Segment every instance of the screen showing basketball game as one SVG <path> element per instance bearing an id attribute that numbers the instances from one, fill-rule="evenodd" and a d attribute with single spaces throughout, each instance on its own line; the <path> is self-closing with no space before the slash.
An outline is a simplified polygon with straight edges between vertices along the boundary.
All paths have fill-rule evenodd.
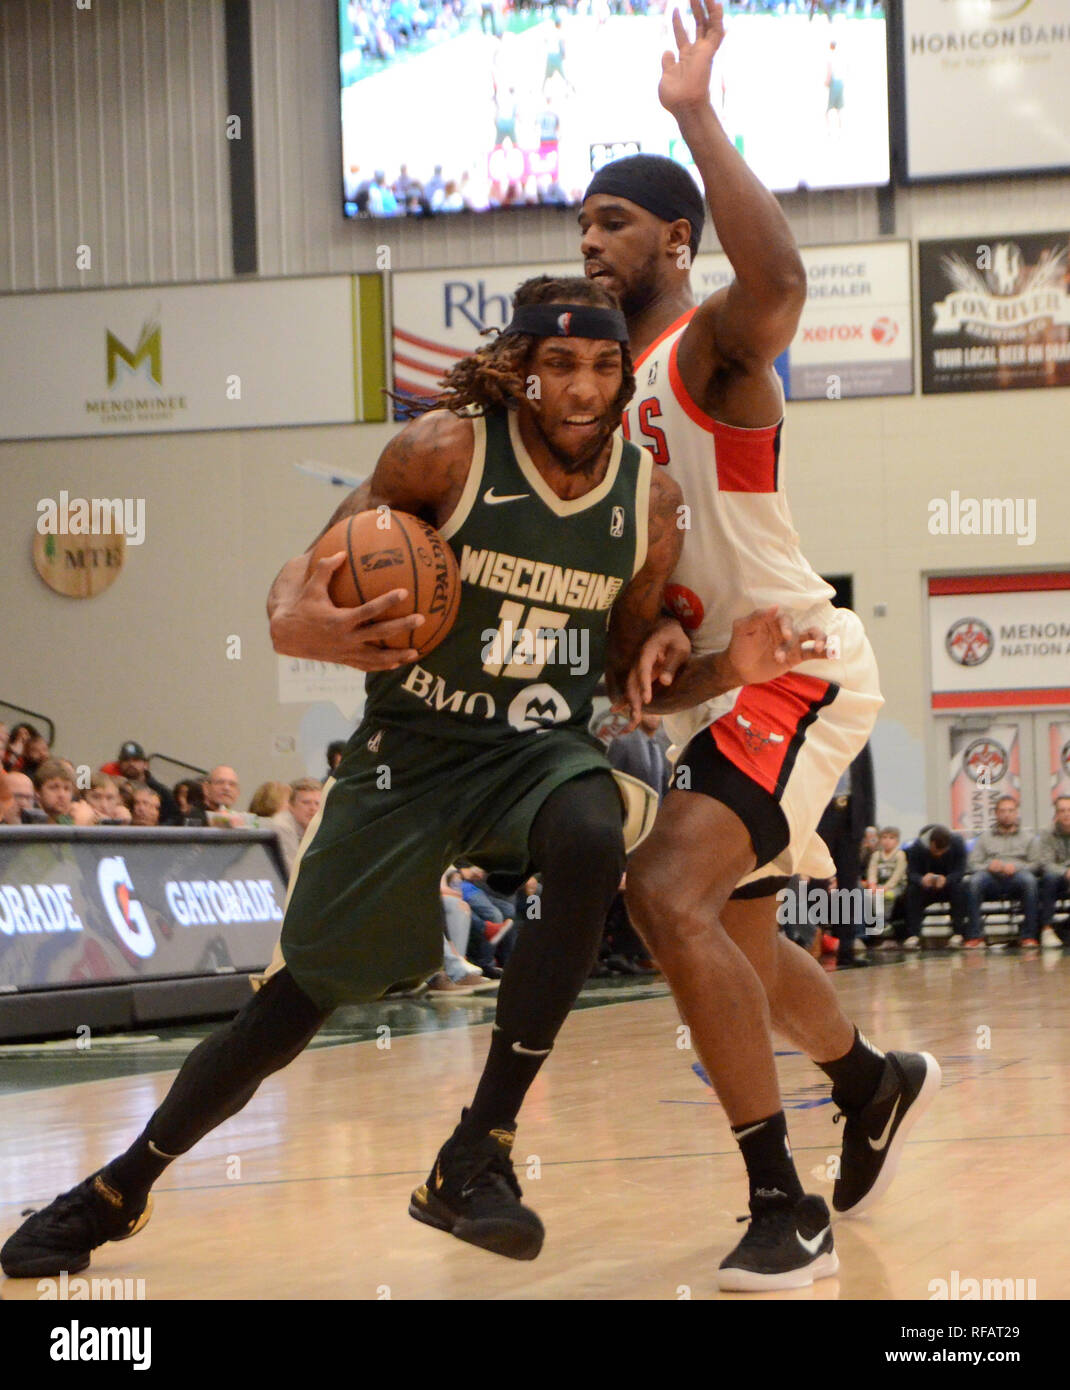
<path id="1" fill-rule="evenodd" d="M 615 158 L 641 152 L 671 156 L 698 174 L 673 119 L 657 100 L 662 53 L 673 46 L 671 0 L 339 0 L 341 107 L 344 205 L 347 216 L 394 217 L 536 205 L 576 206 L 593 172 Z M 726 131 L 755 173 L 774 191 L 884 184 L 889 177 L 886 23 L 882 0 L 744 0 L 725 5 L 726 36 L 714 63 L 710 98 Z"/>

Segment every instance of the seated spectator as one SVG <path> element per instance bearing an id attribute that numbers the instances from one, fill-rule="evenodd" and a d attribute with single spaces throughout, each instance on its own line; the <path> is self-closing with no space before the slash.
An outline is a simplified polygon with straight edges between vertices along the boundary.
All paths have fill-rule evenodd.
<path id="1" fill-rule="evenodd" d="M 290 788 L 288 784 L 276 781 L 262 783 L 255 791 L 250 801 L 249 809 L 251 813 L 266 819 L 285 809 L 290 802 Z"/>
<path id="2" fill-rule="evenodd" d="M 37 768 L 51 759 L 51 753 L 47 739 L 41 733 L 35 733 L 27 740 L 22 760 L 21 770 L 33 777 Z"/>
<path id="3" fill-rule="evenodd" d="M 1034 837 L 1029 850 L 1029 863 L 1039 878 L 1039 919 L 1042 925 L 1041 945 L 1049 950 L 1063 946 L 1066 939 L 1055 926 L 1056 910 L 1060 900 L 1070 909 L 1070 796 L 1061 796 L 1055 799 L 1053 824 L 1051 828 L 1040 832 Z M 1070 923 L 1070 914 L 1065 921 Z"/>
<path id="4" fill-rule="evenodd" d="M 667 755 L 670 741 L 662 729 L 660 715 L 644 713 L 640 718 L 638 727 L 629 733 L 619 735 L 610 741 L 606 755 L 613 768 L 646 783 L 654 790 L 660 800 L 668 791 L 671 769 Z"/>
<path id="5" fill-rule="evenodd" d="M 47 815 L 36 806 L 33 782 L 27 775 L 21 772 L 5 773 L 12 801 L 12 813 L 5 823 L 14 824 L 34 824 L 47 822 Z"/>
<path id="6" fill-rule="evenodd" d="M 609 909 L 597 960 L 591 972 L 594 977 L 613 975 L 648 976 L 656 973 L 643 943 L 630 922 L 625 901 L 626 872 L 622 877 L 614 900 Z"/>
<path id="7" fill-rule="evenodd" d="M 225 765 L 214 767 L 202 784 L 203 802 L 202 807 L 192 807 L 186 818 L 186 825 L 210 826 L 209 813 L 229 811 L 235 804 L 240 794 L 240 786 L 235 770 Z"/>
<path id="8" fill-rule="evenodd" d="M 970 926 L 964 949 L 983 949 L 986 945 L 981 919 L 981 905 L 985 900 L 1015 898 L 1021 902 L 1023 914 L 1019 935 L 1019 946 L 1038 947 L 1037 913 L 1038 905 L 1037 881 L 1029 866 L 1028 853 L 1032 836 L 1020 828 L 1018 802 L 1013 796 L 1001 796 L 995 804 L 995 826 L 980 835 L 969 857 L 970 878 L 967 886 Z"/>
<path id="9" fill-rule="evenodd" d="M 317 779 L 303 778 L 292 783 L 288 789 L 290 793 L 289 804 L 272 816 L 271 822 L 277 833 L 281 852 L 288 876 L 292 873 L 302 839 L 309 825 L 319 812 L 322 798 L 322 785 Z"/>
<path id="10" fill-rule="evenodd" d="M 133 813 L 124 804 L 117 781 L 108 775 L 98 772 L 92 776 L 89 787 L 85 794 L 85 802 L 95 811 L 97 824 L 115 825 L 130 824 Z"/>
<path id="11" fill-rule="evenodd" d="M 77 823 L 71 811 L 75 790 L 75 779 L 58 760 L 50 759 L 41 764 L 37 769 L 33 781 L 39 805 L 45 813 L 50 824 L 71 825 Z"/>
<path id="12" fill-rule="evenodd" d="M 907 851 L 907 877 L 904 922 L 894 924 L 894 938 L 910 950 L 920 949 L 922 925 L 925 911 L 928 906 L 940 903 L 948 904 L 952 927 L 951 946 L 961 946 L 966 914 L 965 880 L 966 852 L 963 838 L 942 825 L 936 825 L 923 832 Z"/>
<path id="13" fill-rule="evenodd" d="M 876 826 L 866 826 L 863 836 L 860 853 L 860 877 L 865 881 L 868 877 L 869 864 L 872 857 L 880 848 L 879 831 Z"/>
<path id="14" fill-rule="evenodd" d="M 328 777 L 333 776 L 336 768 L 343 758 L 347 744 L 346 740 L 335 740 L 328 745 L 327 750 Z"/>
<path id="15" fill-rule="evenodd" d="M 149 771 L 149 761 L 142 746 L 138 742 L 130 740 L 123 743 L 114 762 L 102 765 L 100 771 L 114 777 L 122 777 L 132 784 L 143 784 L 155 789 L 160 799 L 160 823 L 166 825 L 183 825 L 184 814 L 179 808 L 175 798 L 165 785 L 153 778 Z"/>
<path id="16" fill-rule="evenodd" d="M 18 723 L 10 730 L 4 755 L 3 768 L 8 771 L 24 771 L 24 755 L 31 739 L 38 736 L 38 732 L 33 725 L 26 723 Z"/>
<path id="17" fill-rule="evenodd" d="M 511 901 L 496 894 L 487 886 L 487 876 L 484 870 L 467 859 L 460 859 L 455 866 L 460 874 L 460 887 L 464 901 L 471 911 L 472 925 L 467 956 L 487 973 L 484 954 L 476 944 L 481 935 L 492 948 L 492 959 L 504 966 L 513 945 L 510 935 L 514 924 L 514 906 Z"/>
<path id="18" fill-rule="evenodd" d="M 907 873 L 907 856 L 899 846 L 900 835 L 897 827 L 886 827 L 879 832 L 878 848 L 871 856 L 864 874 L 864 886 L 875 894 L 879 893 L 882 897 L 883 919 L 886 925 L 886 934 L 896 913 L 897 903 L 906 885 Z"/>
<path id="19" fill-rule="evenodd" d="M 188 824 L 187 817 L 204 810 L 204 798 L 203 785 L 199 780 L 189 779 L 183 779 L 176 783 L 173 789 L 173 796 L 181 817 L 180 824 Z"/>
<path id="20" fill-rule="evenodd" d="M 133 788 L 133 809 L 131 825 L 143 827 L 156 827 L 160 824 L 161 799 L 155 788 L 144 784 L 135 784 Z"/>

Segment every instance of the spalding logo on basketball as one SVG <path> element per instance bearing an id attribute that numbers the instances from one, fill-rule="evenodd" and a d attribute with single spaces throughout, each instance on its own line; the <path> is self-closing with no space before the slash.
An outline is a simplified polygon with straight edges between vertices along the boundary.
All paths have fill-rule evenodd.
<path id="1" fill-rule="evenodd" d="M 982 621 L 972 617 L 959 620 L 948 629 L 945 639 L 945 646 L 949 656 L 960 665 L 971 667 L 981 664 L 990 656 L 993 649 L 993 635 L 991 629 Z"/>
<path id="2" fill-rule="evenodd" d="M 688 631 L 695 631 L 701 624 L 704 617 L 704 606 L 696 594 L 685 586 L 671 582 L 665 587 L 664 596 L 667 604 L 683 628 Z"/>
<path id="3" fill-rule="evenodd" d="M 973 741 L 964 751 L 962 761 L 964 769 L 969 777 L 976 782 L 987 776 L 988 785 L 993 785 L 1002 779 L 1008 769 L 1008 752 L 996 739 L 984 738 Z"/>
<path id="4" fill-rule="evenodd" d="M 509 725 L 519 731 L 529 731 L 549 728 L 567 720 L 572 712 L 564 697 L 549 684 L 538 683 L 524 688 L 511 700 L 507 713 Z"/>
<path id="5" fill-rule="evenodd" d="M 899 327 L 896 321 L 887 316 L 881 316 L 873 324 L 871 330 L 871 336 L 876 343 L 886 346 L 891 345 L 898 338 Z"/>

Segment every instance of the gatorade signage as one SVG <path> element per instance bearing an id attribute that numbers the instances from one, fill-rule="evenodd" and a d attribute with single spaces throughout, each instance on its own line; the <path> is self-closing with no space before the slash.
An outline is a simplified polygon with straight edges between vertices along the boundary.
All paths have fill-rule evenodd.
<path id="1" fill-rule="evenodd" d="M 271 849 L 271 832 L 185 831 L 142 832 L 73 830 L 49 827 L 0 830 L 0 992 L 258 970 L 269 962 L 281 925 L 286 889 Z"/>

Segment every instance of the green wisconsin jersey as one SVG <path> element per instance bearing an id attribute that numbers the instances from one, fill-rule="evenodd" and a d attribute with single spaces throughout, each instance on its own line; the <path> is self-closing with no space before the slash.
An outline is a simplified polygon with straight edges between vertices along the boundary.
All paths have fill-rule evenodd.
<path id="1" fill-rule="evenodd" d="M 473 418 L 475 440 L 471 467 L 459 504 L 440 532 L 454 549 L 463 583 L 458 617 L 448 637 L 425 658 L 395 671 L 368 675 L 365 724 L 396 725 L 483 742 L 541 729 L 565 726 L 587 729 L 594 691 L 604 671 L 610 608 L 646 559 L 651 455 L 615 434 L 606 478 L 592 491 L 570 502 L 559 498 L 535 467 L 522 441 L 515 412 L 498 409 Z"/>

